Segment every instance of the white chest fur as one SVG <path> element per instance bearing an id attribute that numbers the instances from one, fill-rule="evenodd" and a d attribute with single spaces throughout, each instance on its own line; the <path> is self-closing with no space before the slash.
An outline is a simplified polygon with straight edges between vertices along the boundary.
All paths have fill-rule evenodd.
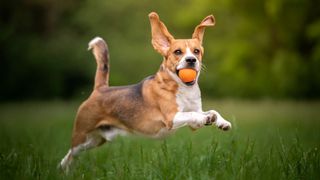
<path id="1" fill-rule="evenodd" d="M 200 88 L 199 88 L 198 84 L 196 84 L 192 86 L 188 86 L 182 85 L 180 83 L 178 91 L 176 95 L 176 101 L 178 105 L 178 108 L 179 112 L 189 112 L 193 111 L 194 112 L 198 112 L 202 111 L 201 96 Z"/>

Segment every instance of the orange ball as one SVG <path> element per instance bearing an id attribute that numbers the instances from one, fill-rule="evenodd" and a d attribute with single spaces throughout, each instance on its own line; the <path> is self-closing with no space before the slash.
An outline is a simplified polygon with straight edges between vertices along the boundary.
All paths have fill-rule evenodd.
<path id="1" fill-rule="evenodd" d="M 183 82 L 185 82 L 185 83 L 194 81 L 196 79 L 197 73 L 194 69 L 181 69 L 180 71 L 179 69 L 178 75 Z"/>

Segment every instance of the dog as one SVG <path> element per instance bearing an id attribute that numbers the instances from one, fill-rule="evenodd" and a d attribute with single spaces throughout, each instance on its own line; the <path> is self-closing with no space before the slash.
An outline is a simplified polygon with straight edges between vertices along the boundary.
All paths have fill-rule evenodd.
<path id="1" fill-rule="evenodd" d="M 155 50 L 163 56 L 163 61 L 159 69 L 154 76 L 147 77 L 139 83 L 134 85 L 117 87 L 109 87 L 108 81 L 109 77 L 109 53 L 107 45 L 103 39 L 99 37 L 94 38 L 89 44 L 89 50 L 92 49 L 96 60 L 97 66 L 93 91 L 89 98 L 79 107 L 75 120 L 72 137 L 71 148 L 60 163 L 60 167 L 67 171 L 74 157 L 82 151 L 90 149 L 111 141 L 119 135 L 134 134 L 140 134 L 155 138 L 163 137 L 173 132 L 177 129 L 184 126 L 188 126 L 195 130 L 204 126 L 213 124 L 223 130 L 229 130 L 231 127 L 231 123 L 227 121 L 215 110 L 202 111 L 201 95 L 198 83 L 201 68 L 204 49 L 202 45 L 204 33 L 206 27 L 214 26 L 215 22 L 214 16 L 210 15 L 204 18 L 200 24 L 195 28 L 191 39 L 176 39 L 170 34 L 165 25 L 160 19 L 157 13 L 151 12 L 149 16 L 152 34 L 152 44 Z M 196 79 L 190 82 L 184 82 L 179 78 L 178 74 L 180 70 L 186 68 L 196 70 Z"/>

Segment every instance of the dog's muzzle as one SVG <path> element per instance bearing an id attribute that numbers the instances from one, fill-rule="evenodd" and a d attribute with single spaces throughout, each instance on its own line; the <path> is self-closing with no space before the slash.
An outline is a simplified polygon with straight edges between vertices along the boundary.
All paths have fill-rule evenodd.
<path id="1" fill-rule="evenodd" d="M 196 71 L 196 76 L 198 76 L 198 73 L 200 69 L 199 70 L 199 65 L 200 65 L 198 60 L 197 60 L 195 56 L 187 56 L 183 58 L 180 62 L 176 69 L 176 73 L 179 78 L 179 71 L 182 69 L 192 69 Z M 185 85 L 190 86 L 194 85 L 196 83 L 197 79 L 196 77 L 193 81 L 187 82 L 183 82 Z"/>

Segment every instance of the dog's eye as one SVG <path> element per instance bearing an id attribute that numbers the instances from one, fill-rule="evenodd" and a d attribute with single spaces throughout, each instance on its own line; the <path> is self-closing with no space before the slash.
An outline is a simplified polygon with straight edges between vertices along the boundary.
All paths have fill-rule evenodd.
<path id="1" fill-rule="evenodd" d="M 182 53 L 183 52 L 179 49 L 178 49 L 174 51 L 174 54 L 177 55 L 181 55 Z"/>
<path id="2" fill-rule="evenodd" d="M 198 49 L 194 49 L 194 54 L 196 54 L 196 55 L 200 53 L 200 50 Z"/>

